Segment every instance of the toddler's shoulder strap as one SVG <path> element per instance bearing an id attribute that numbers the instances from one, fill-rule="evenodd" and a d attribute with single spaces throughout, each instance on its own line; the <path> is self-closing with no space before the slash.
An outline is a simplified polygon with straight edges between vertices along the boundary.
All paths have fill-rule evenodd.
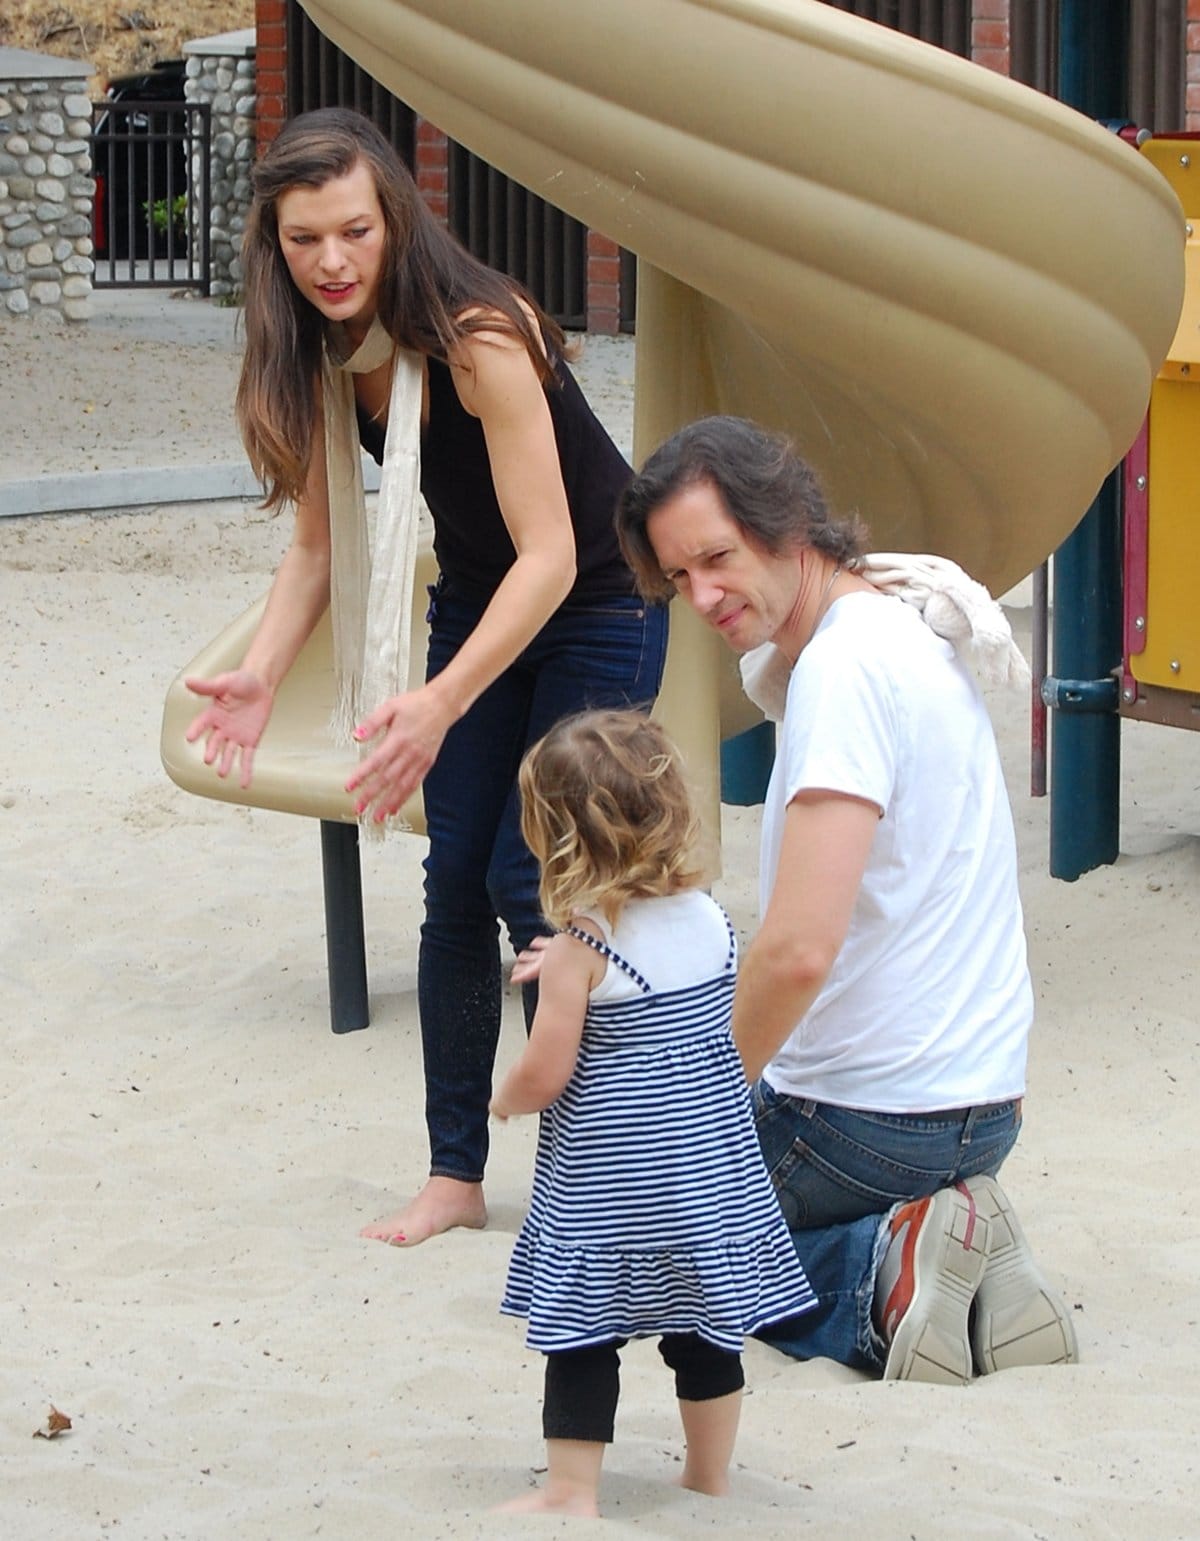
<path id="1" fill-rule="evenodd" d="M 602 941 L 589 932 L 573 924 L 564 928 L 566 933 L 585 943 L 626 973 L 644 994 L 652 993 L 651 987 L 640 972 L 606 943 Z"/>
<path id="2" fill-rule="evenodd" d="M 714 900 L 725 922 L 728 938 L 728 949 L 724 967 L 726 972 L 733 970 L 736 962 L 737 946 L 736 933 L 727 912 L 719 902 Z"/>

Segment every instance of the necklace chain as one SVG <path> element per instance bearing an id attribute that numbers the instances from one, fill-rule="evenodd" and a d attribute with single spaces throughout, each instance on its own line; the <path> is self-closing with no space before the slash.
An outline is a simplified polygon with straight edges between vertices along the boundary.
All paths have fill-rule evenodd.
<path id="1" fill-rule="evenodd" d="M 840 565 L 835 565 L 821 592 L 808 639 L 810 643 L 823 617 L 828 599 L 834 584 L 843 571 Z"/>

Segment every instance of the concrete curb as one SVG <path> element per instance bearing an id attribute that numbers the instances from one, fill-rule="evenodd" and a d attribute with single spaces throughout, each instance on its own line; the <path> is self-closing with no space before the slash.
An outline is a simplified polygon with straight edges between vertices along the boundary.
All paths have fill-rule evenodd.
<path id="1" fill-rule="evenodd" d="M 133 508 L 166 504 L 261 498 L 261 486 L 245 462 L 220 464 L 137 467 L 55 475 L 0 482 L 0 517 Z M 364 460 L 364 484 L 368 492 L 378 490 L 379 468 L 373 460 Z"/>

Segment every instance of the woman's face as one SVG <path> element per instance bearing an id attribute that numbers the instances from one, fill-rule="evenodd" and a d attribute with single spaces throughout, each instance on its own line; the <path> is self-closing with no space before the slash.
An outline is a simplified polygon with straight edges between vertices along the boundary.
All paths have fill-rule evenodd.
<path id="1" fill-rule="evenodd" d="M 277 199 L 276 212 L 280 246 L 297 291 L 328 319 L 348 324 L 352 334 L 363 335 L 374 318 L 386 236 L 385 224 L 372 173 L 361 160 L 346 174 L 315 188 L 296 185 Z"/>

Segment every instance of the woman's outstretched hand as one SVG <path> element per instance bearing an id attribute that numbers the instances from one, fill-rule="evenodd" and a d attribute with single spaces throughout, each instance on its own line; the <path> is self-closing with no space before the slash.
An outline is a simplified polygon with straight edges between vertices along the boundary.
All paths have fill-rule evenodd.
<path id="1" fill-rule="evenodd" d="M 444 710 L 426 687 L 390 698 L 358 724 L 354 737 L 360 742 L 379 741 L 346 782 L 346 791 L 356 794 L 355 810 L 380 822 L 395 814 L 423 781 L 439 752 L 450 723 Z"/>
<path id="2" fill-rule="evenodd" d="M 273 693 L 255 673 L 245 669 L 224 673 L 211 679 L 187 677 L 184 684 L 195 694 L 211 698 L 211 703 L 194 718 L 185 735 L 189 744 L 207 735 L 204 753 L 205 765 L 215 765 L 218 776 L 227 777 L 240 754 L 240 787 L 245 788 L 250 785 L 255 752 L 273 707 Z"/>

